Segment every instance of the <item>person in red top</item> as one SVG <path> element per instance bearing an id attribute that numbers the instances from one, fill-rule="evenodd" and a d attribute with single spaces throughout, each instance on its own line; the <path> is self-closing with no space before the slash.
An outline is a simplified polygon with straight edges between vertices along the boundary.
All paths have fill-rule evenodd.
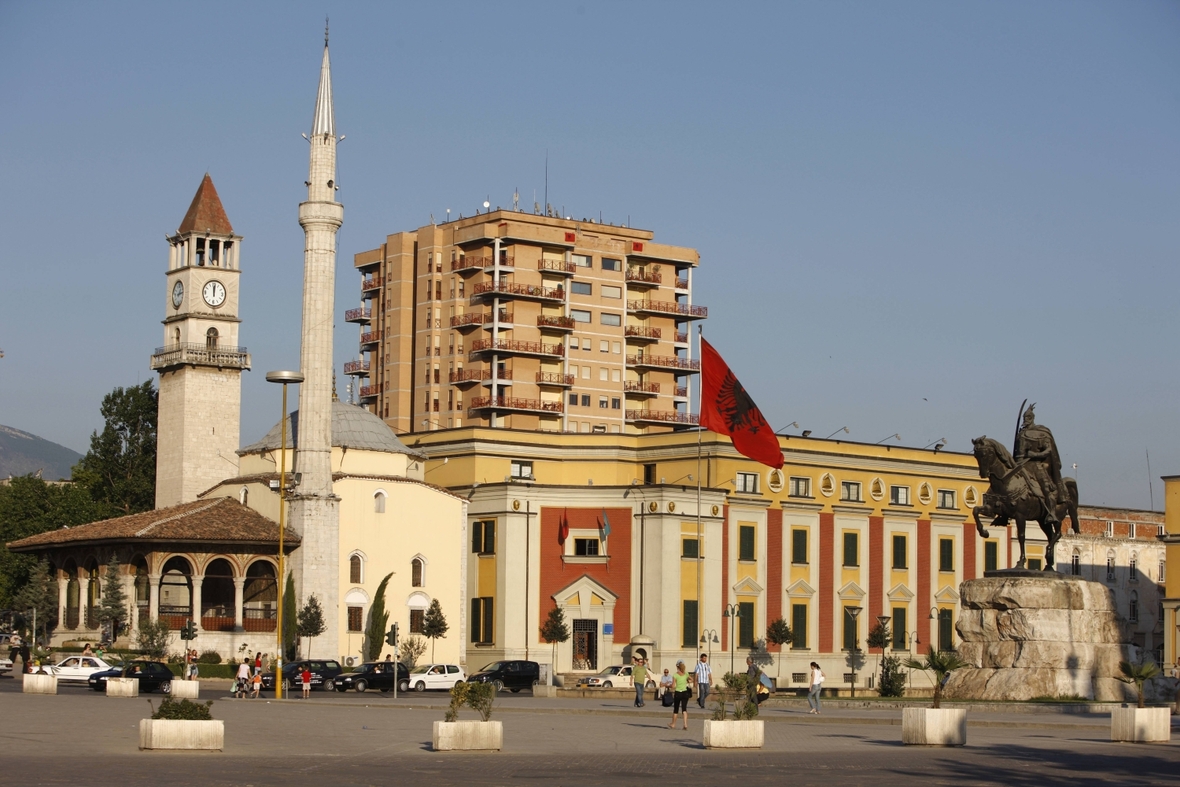
<path id="1" fill-rule="evenodd" d="M 311 674 L 307 666 L 305 665 L 301 674 L 302 688 L 302 695 L 304 699 L 308 699 L 310 696 L 311 682 Z"/>

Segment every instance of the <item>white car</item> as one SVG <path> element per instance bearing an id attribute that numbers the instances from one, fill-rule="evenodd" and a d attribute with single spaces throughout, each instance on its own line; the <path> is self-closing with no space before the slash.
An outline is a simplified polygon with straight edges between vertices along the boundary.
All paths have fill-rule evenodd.
<path id="1" fill-rule="evenodd" d="M 72 656 L 61 661 L 55 665 L 42 667 L 46 672 L 57 677 L 60 682 L 77 682 L 86 683 L 90 675 L 95 672 L 112 669 L 113 665 L 104 660 L 94 656 Z"/>
<path id="2" fill-rule="evenodd" d="M 0 675 L 13 671 L 13 662 L 6 657 L 0 655 Z"/>
<path id="3" fill-rule="evenodd" d="M 617 688 L 633 688 L 634 684 L 631 665 L 619 665 L 606 668 L 596 675 L 586 677 L 578 679 L 577 684 L 588 687 Z M 656 684 L 649 669 L 646 685 L 653 688 Z"/>
<path id="4" fill-rule="evenodd" d="M 466 677 L 462 668 L 452 664 L 423 664 L 415 667 L 410 673 L 408 679 L 403 679 L 399 687 L 402 692 L 411 689 L 418 691 L 424 691 L 428 689 L 449 690 L 457 683 L 465 681 Z"/>

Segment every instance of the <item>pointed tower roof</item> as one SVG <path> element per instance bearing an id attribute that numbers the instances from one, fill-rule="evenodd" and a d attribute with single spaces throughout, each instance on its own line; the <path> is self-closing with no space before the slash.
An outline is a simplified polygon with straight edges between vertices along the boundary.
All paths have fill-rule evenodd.
<path id="1" fill-rule="evenodd" d="M 323 56 L 312 131 L 312 136 L 323 135 L 329 135 L 334 136 L 334 116 L 332 96 L 329 53 L 326 39 Z"/>
<path id="2" fill-rule="evenodd" d="M 178 229 L 178 234 L 207 231 L 218 235 L 233 235 L 233 230 L 210 176 L 206 173 Z"/>

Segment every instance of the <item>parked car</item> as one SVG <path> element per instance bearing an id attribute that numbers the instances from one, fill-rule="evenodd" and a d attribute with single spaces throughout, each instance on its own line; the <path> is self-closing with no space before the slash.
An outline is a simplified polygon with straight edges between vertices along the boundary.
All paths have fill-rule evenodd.
<path id="1" fill-rule="evenodd" d="M 633 688 L 632 665 L 617 665 L 606 668 L 596 675 L 579 678 L 576 685 L 587 687 L 616 688 Z M 655 682 L 649 670 L 646 686 L 656 686 Z"/>
<path id="2" fill-rule="evenodd" d="M 431 689 L 450 690 L 456 683 L 465 681 L 465 674 L 460 666 L 449 664 L 424 664 L 416 667 L 410 671 L 408 678 L 404 679 L 399 686 L 400 691 L 407 691 L 411 688 L 419 692 Z"/>
<path id="3" fill-rule="evenodd" d="M 170 693 L 171 685 L 174 675 L 166 665 L 158 662 L 137 660 L 122 666 L 94 672 L 88 676 L 87 683 L 90 688 L 96 691 L 105 691 L 108 678 L 135 678 L 139 680 L 139 687 L 141 692 L 152 692 L 158 690 L 164 693 Z"/>
<path id="4" fill-rule="evenodd" d="M 13 671 L 13 662 L 5 656 L 0 656 L 0 675 Z"/>
<path id="5" fill-rule="evenodd" d="M 410 672 L 406 665 L 397 661 L 396 678 L 393 661 L 386 662 L 382 661 L 362 664 L 351 673 L 341 674 L 335 681 L 335 690 L 340 691 L 347 691 L 351 689 L 359 692 L 363 692 L 369 689 L 377 689 L 384 693 L 394 689 L 395 680 L 408 681 Z"/>
<path id="6" fill-rule="evenodd" d="M 282 671 L 283 675 L 283 690 L 285 694 L 295 690 L 301 690 L 302 681 L 301 674 L 306 666 L 311 674 L 311 689 L 316 690 L 323 690 L 332 691 L 336 690 L 336 681 L 343 671 L 341 664 L 334 660 L 309 660 L 305 659 L 285 664 Z M 262 690 L 274 690 L 275 672 L 271 670 L 262 673 Z"/>
<path id="7" fill-rule="evenodd" d="M 470 682 L 492 683 L 498 692 L 507 688 L 516 694 L 526 687 L 530 689 L 539 681 L 539 664 L 533 661 L 513 660 L 506 660 L 489 663 L 468 678 Z"/>
<path id="8" fill-rule="evenodd" d="M 91 675 L 96 672 L 116 669 L 115 665 L 97 657 L 91 656 L 71 656 L 54 665 L 41 667 L 46 673 L 57 676 L 59 682 L 79 682 L 86 683 Z"/>

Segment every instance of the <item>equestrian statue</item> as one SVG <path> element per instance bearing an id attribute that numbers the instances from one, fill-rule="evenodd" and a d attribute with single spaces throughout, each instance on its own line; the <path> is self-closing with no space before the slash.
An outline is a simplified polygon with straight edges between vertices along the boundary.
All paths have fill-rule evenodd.
<path id="1" fill-rule="evenodd" d="M 972 440 L 981 478 L 988 478 L 991 486 L 983 496 L 982 505 L 974 507 L 973 513 L 979 535 L 984 538 L 990 536 L 980 517 L 993 517 L 992 526 L 1006 526 L 1011 520 L 1015 520 L 1021 555 L 1015 568 L 1026 568 L 1025 539 L 1026 521 L 1036 521 L 1047 537 L 1044 570 L 1052 570 L 1054 566 L 1054 548 L 1062 534 L 1062 521 L 1067 514 L 1071 521 L 1073 532 L 1078 534 L 1078 491 L 1075 479 L 1061 476 L 1061 462 L 1053 435 L 1047 427 L 1035 423 L 1034 404 L 1025 408 L 1026 400 L 1022 406 L 1012 454 L 997 440 L 982 436 Z"/>

